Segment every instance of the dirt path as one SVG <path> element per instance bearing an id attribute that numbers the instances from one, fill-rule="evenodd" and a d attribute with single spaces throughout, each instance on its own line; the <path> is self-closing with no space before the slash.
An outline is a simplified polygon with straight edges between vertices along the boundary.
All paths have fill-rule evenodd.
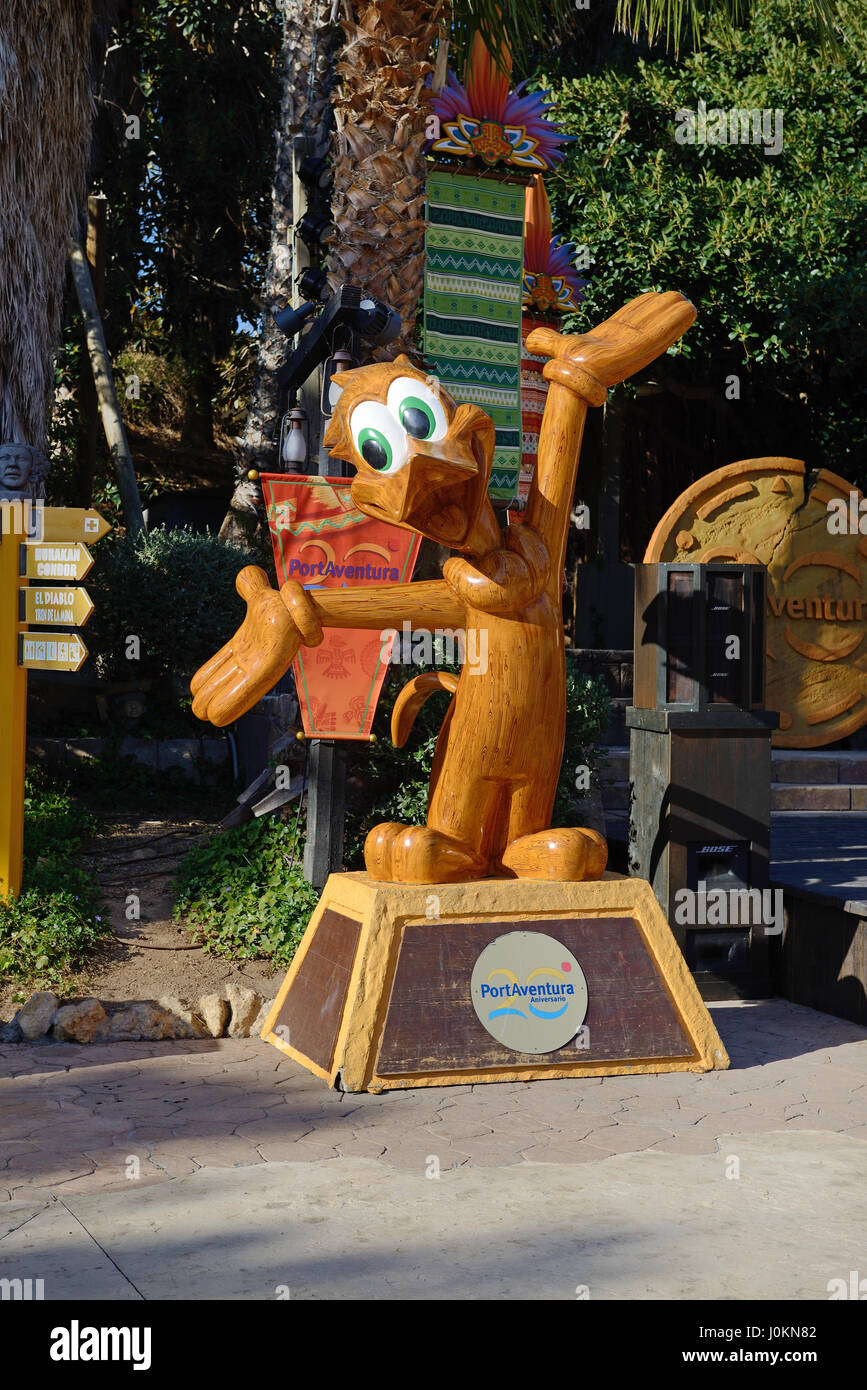
<path id="1" fill-rule="evenodd" d="M 96 874 L 115 937 L 87 976 L 88 988 L 97 998 L 109 1000 L 154 998 L 165 994 L 192 1000 L 204 993 L 221 992 L 232 980 L 270 997 L 283 975 L 266 962 L 250 961 L 235 962 L 206 954 L 191 942 L 190 933 L 173 918 L 173 879 L 186 853 L 214 827 L 201 820 L 179 822 L 126 816 L 106 825 L 103 834 L 89 845 L 84 861 Z M 138 920 L 132 915 L 131 895 L 138 897 Z"/>
<path id="2" fill-rule="evenodd" d="M 186 853 L 214 827 L 203 819 L 166 820 L 128 815 L 105 821 L 102 832 L 87 844 L 82 859 L 99 880 L 104 913 L 108 914 L 113 933 L 90 967 L 69 981 L 74 996 L 92 995 L 102 1000 L 142 1000 L 168 995 L 191 1001 L 206 993 L 223 993 L 231 981 L 255 990 L 268 999 L 275 994 L 284 972 L 263 961 L 233 961 L 206 954 L 192 942 L 189 932 L 173 918 L 173 879 Z M 0 1017 L 11 1016 L 16 1007 L 11 1001 L 13 986 L 0 999 Z M 138 898 L 139 917 L 129 916 L 131 894 Z"/>

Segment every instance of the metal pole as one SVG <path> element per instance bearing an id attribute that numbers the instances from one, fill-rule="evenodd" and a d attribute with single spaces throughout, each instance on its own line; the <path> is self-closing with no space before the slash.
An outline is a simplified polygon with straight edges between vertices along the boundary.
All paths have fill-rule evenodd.
<path id="1" fill-rule="evenodd" d="M 303 870 L 305 879 L 318 889 L 323 888 L 330 873 L 339 871 L 342 867 L 345 806 L 346 746 L 330 740 L 312 739 L 309 746 L 307 828 Z"/>

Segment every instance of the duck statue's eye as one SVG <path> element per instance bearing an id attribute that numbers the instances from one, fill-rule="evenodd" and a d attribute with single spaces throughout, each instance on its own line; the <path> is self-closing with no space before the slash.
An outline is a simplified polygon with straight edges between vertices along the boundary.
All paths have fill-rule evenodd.
<path id="1" fill-rule="evenodd" d="M 438 441 L 446 436 L 448 425 L 445 410 L 439 397 L 423 382 L 411 377 L 398 377 L 389 386 L 387 401 L 389 410 L 411 438 L 429 442 Z"/>
<path id="2" fill-rule="evenodd" d="M 386 406 L 380 401 L 362 401 L 352 412 L 350 427 L 353 443 L 358 453 L 371 468 L 383 473 L 396 472 L 406 461 L 408 454 L 406 433 Z"/>

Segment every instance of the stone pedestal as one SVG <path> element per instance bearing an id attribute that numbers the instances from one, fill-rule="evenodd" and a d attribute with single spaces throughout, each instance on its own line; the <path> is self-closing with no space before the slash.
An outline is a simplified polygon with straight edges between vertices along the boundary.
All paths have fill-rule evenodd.
<path id="1" fill-rule="evenodd" d="M 445 885 L 378 884 L 365 873 L 331 874 L 261 1035 L 336 1089 L 377 1092 L 408 1087 L 727 1068 L 729 1059 L 648 882 L 609 875 L 597 882 L 577 883 L 497 879 Z"/>

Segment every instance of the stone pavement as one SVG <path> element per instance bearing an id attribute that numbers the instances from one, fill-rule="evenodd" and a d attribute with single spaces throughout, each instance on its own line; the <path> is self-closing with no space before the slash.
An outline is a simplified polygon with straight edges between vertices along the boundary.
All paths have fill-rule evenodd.
<path id="1" fill-rule="evenodd" d="M 296 1298 L 574 1298 L 577 1285 L 592 1284 L 595 1297 L 826 1297 L 826 1280 L 866 1270 L 867 1029 L 779 1000 L 710 1006 L 732 1059 L 731 1071 L 438 1088 L 373 1096 L 335 1094 L 269 1046 L 252 1039 L 80 1046 L 0 1047 L 0 1277 L 45 1277 L 47 1298 L 274 1298 L 285 1284 Z"/>

